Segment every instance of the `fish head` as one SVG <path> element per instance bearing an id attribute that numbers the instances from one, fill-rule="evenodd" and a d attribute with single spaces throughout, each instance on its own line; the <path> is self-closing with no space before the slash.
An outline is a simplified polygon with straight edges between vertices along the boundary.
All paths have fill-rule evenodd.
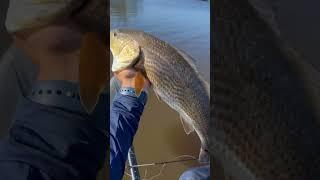
<path id="1" fill-rule="evenodd" d="M 130 35 L 123 33 L 118 30 L 112 30 L 110 33 L 110 49 L 112 53 L 113 57 L 112 71 L 114 72 L 122 70 L 128 68 L 132 66 L 139 60 L 141 49 L 138 42 L 133 39 Z"/>

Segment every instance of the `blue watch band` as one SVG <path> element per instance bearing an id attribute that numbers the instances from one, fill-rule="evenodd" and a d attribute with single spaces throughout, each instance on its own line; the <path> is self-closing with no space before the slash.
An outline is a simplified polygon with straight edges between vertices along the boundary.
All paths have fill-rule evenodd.
<path id="1" fill-rule="evenodd" d="M 128 88 L 120 88 L 119 92 L 124 95 L 129 95 L 134 97 L 138 97 L 136 94 L 135 89 L 133 88 L 126 87 Z"/>
<path id="2" fill-rule="evenodd" d="M 121 89 L 120 87 L 119 93 L 125 95 L 127 95 L 133 97 L 138 98 L 139 101 L 144 105 L 146 104 L 147 98 L 147 93 L 144 91 L 143 90 L 139 96 L 136 95 L 136 92 L 134 88 L 128 87 L 122 87 Z"/>
<path id="3" fill-rule="evenodd" d="M 86 112 L 81 103 L 79 93 L 79 85 L 76 83 L 69 82 L 60 80 L 52 80 L 50 81 L 38 81 L 34 84 L 32 89 L 31 94 L 27 95 L 27 98 L 31 100 L 40 104 L 62 108 L 67 110 L 80 112 L 82 113 L 86 113 Z"/>
<path id="4" fill-rule="evenodd" d="M 73 111 L 84 112 L 85 112 L 81 104 L 79 94 L 79 88 L 78 84 L 64 81 L 37 81 L 33 86 L 32 90 L 30 95 L 26 97 L 31 100 L 40 104 L 57 107 Z"/>

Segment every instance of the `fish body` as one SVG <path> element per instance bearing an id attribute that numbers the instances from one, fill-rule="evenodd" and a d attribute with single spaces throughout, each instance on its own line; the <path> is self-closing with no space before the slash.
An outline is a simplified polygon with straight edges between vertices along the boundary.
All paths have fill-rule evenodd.
<path id="1" fill-rule="evenodd" d="M 180 114 L 185 131 L 189 133 L 195 130 L 201 141 L 201 149 L 199 157 L 199 161 L 209 161 L 209 155 L 207 152 L 209 144 L 208 134 L 210 117 L 209 100 L 209 93 L 208 86 L 196 69 L 192 58 L 184 52 L 153 36 L 142 31 L 122 29 L 118 29 L 110 32 L 110 48 L 116 62 L 113 67 L 114 71 L 133 66 L 143 69 L 143 72 L 148 79 L 150 81 L 155 92 L 161 99 Z M 130 62 L 126 52 L 133 54 Z M 133 51 L 134 48 L 139 51 L 139 55 Z"/>
<path id="2" fill-rule="evenodd" d="M 224 173 L 214 179 L 224 179 L 247 180 L 317 180 L 320 176 L 320 131 L 319 119 L 315 116 L 315 112 L 311 105 L 304 85 L 301 80 L 301 76 L 296 72 L 293 60 L 285 50 L 282 42 L 277 37 L 276 27 L 271 27 L 270 20 L 261 18 L 258 12 L 263 9 L 267 15 L 268 10 L 261 5 L 258 10 L 251 5 L 251 0 L 218 0 L 214 1 L 215 25 L 213 31 L 218 40 L 213 42 L 214 60 L 212 64 L 214 68 L 213 75 L 214 79 L 212 115 L 214 119 L 211 123 L 210 139 L 212 143 L 210 147 L 210 152 L 214 159 L 214 163 L 220 164 L 222 171 L 215 171 L 214 176 Z"/>

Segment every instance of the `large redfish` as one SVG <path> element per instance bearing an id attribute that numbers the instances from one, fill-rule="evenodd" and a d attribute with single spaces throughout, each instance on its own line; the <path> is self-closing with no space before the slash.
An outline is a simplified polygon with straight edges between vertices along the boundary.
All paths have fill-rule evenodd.
<path id="1" fill-rule="evenodd" d="M 110 32 L 110 48 L 113 55 L 114 62 L 112 67 L 112 71 L 118 71 L 130 67 L 140 68 L 145 76 L 149 79 L 156 94 L 166 103 L 180 114 L 183 125 L 187 134 L 195 130 L 201 141 L 201 149 L 199 159 L 201 162 L 205 162 L 209 161 L 209 155 L 208 151 L 209 143 L 208 135 L 210 116 L 209 99 L 209 86 L 200 75 L 195 66 L 192 58 L 184 52 L 151 35 L 141 31 L 133 30 L 118 29 Z"/>

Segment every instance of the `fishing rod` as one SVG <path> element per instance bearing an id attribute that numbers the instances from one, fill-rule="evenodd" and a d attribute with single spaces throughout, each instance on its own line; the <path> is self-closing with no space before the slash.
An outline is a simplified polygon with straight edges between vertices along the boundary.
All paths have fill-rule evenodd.
<path id="1" fill-rule="evenodd" d="M 132 180 L 141 180 L 140 174 L 139 171 L 137 164 L 138 164 L 136 158 L 133 146 L 132 145 L 128 152 L 128 160 L 131 176 Z"/>

